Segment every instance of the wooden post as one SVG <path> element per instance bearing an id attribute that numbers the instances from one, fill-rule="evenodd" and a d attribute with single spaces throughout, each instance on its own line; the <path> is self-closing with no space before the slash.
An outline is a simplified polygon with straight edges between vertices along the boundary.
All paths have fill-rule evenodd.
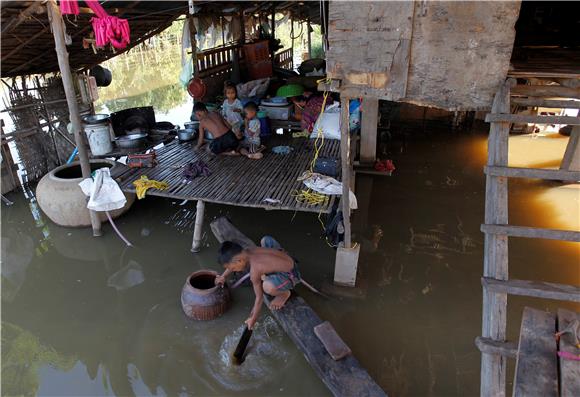
<path id="1" fill-rule="evenodd" d="M 569 140 L 559 169 L 570 171 L 580 171 L 580 126 L 574 126 L 570 134 Z"/>
<path id="2" fill-rule="evenodd" d="M 205 208 L 205 204 L 203 200 L 198 200 L 197 202 L 195 222 L 194 229 L 193 239 L 191 251 L 195 253 L 199 252 L 201 249 L 201 242 L 203 222 Z"/>
<path id="3" fill-rule="evenodd" d="M 271 25 L 271 36 L 272 40 L 275 40 L 275 11 L 276 7 L 275 2 L 272 3 L 271 18 L 272 18 Z M 276 54 L 272 53 L 271 56 L 272 67 L 274 68 L 276 66 L 275 55 Z"/>
<path id="4" fill-rule="evenodd" d="M 351 248 L 351 235 L 350 212 L 350 202 L 349 198 L 351 170 L 350 163 L 350 144 L 349 121 L 349 110 L 350 98 L 344 96 L 341 100 L 341 155 L 342 177 L 342 200 L 341 198 L 344 223 L 344 248 Z"/>
<path id="5" fill-rule="evenodd" d="M 222 33 L 222 46 L 226 47 L 225 46 L 226 42 L 225 39 L 225 35 L 224 26 L 223 22 L 224 18 L 223 16 L 220 16 L 220 25 Z"/>
<path id="6" fill-rule="evenodd" d="M 307 39 L 308 53 L 309 59 L 312 59 L 312 55 L 311 38 L 311 27 L 310 18 L 308 18 L 307 23 Z"/>
<path id="7" fill-rule="evenodd" d="M 196 30 L 194 20 L 193 7 L 190 7 L 190 12 L 187 17 L 188 21 L 190 34 L 191 50 L 193 65 L 193 76 L 196 76 L 198 71 L 197 53 Z"/>
<path id="8" fill-rule="evenodd" d="M 337 248 L 334 277 L 334 283 L 338 285 L 349 286 L 355 286 L 358 260 L 360 245 L 352 246 L 350 212 L 350 192 L 352 168 L 352 164 L 350 158 L 350 151 L 349 110 L 350 98 L 343 96 L 341 98 L 341 154 L 342 176 L 342 189 L 341 206 L 343 215 L 344 235 L 344 245 Z"/>
<path id="9" fill-rule="evenodd" d="M 362 102 L 361 127 L 361 135 L 360 158 L 360 163 L 370 163 L 374 164 L 376 157 L 377 138 L 378 118 L 379 102 L 378 98 L 373 98 L 365 97 Z"/>
<path id="10" fill-rule="evenodd" d="M 69 112 L 70 121 L 73 129 L 83 178 L 91 178 L 91 169 L 88 156 L 82 135 L 82 127 L 74 85 L 73 79 L 68 60 L 68 54 L 65 43 L 62 16 L 55 0 L 49 0 L 47 4 L 48 13 L 54 37 L 57 56 Z M 93 236 L 101 236 L 101 223 L 100 219 L 95 211 L 89 210 L 93 232 Z"/>
<path id="11" fill-rule="evenodd" d="M 484 287 L 483 291 L 482 336 L 497 341 L 504 342 L 506 337 L 506 323 L 507 297 L 506 293 L 493 292 Z M 485 224 L 508 225 L 508 181 L 506 177 L 486 175 Z M 484 244 L 484 276 L 500 280 L 508 280 L 508 236 L 486 233 Z M 499 396 L 505 396 L 506 383 L 506 358 L 498 354 L 482 353 L 480 394 L 484 397 Z M 488 140 L 488 166 L 508 167 L 508 145 L 510 122 L 492 122 L 490 128 L 490 132 Z M 492 113 L 510 113 L 510 86 L 513 82 L 509 79 L 500 88 L 495 97 L 492 108 Z"/>

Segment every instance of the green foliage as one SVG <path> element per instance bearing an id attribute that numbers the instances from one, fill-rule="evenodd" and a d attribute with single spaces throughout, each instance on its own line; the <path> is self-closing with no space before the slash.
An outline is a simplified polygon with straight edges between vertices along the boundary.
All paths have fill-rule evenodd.
<path id="1" fill-rule="evenodd" d="M 181 70 L 181 50 L 180 41 L 183 22 L 177 22 L 149 43 L 148 43 L 103 63 L 102 66 L 111 70 L 113 77 L 110 87 L 99 87 L 99 98 L 95 104 L 97 109 L 102 108 L 104 104 L 112 112 L 127 108 L 141 106 L 154 106 L 156 110 L 166 111 L 182 104 L 187 99 L 187 93 L 178 83 Z"/>
<path id="2" fill-rule="evenodd" d="M 17 326 L 6 322 L 2 322 L 2 336 L 1 340 L 2 344 L 2 394 L 12 396 L 31 396 L 36 395 L 39 386 L 38 377 L 38 370 L 41 366 L 48 365 L 67 372 L 73 368 L 77 360 L 73 357 L 66 357 L 62 356 L 52 348 L 43 346 L 37 337 Z"/>

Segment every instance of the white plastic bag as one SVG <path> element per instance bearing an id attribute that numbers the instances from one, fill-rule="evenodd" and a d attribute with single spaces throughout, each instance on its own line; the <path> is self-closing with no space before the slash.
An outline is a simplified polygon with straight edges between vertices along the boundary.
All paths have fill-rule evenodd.
<path id="1" fill-rule="evenodd" d="M 340 122 L 341 116 L 339 104 L 336 103 L 331 105 L 325 109 L 324 113 L 321 113 L 314 126 L 310 137 L 314 139 L 318 136 L 319 129 L 322 129 L 322 133 L 325 139 L 333 139 L 340 140 L 341 135 L 340 126 Z"/>
<path id="2" fill-rule="evenodd" d="M 90 197 L 87 207 L 88 209 L 96 211 L 110 211 L 122 208 L 126 203 L 126 198 L 117 183 L 111 178 L 109 168 L 105 167 L 95 171 L 95 175 L 94 179 L 88 178 L 79 183 L 79 185 L 84 194 Z"/>

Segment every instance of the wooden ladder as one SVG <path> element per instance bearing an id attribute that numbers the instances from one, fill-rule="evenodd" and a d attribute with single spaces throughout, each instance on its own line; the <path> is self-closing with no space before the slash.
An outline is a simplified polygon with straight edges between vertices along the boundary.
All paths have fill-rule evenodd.
<path id="1" fill-rule="evenodd" d="M 480 229 L 485 233 L 484 252 L 482 336 L 476 339 L 476 343 L 482 353 L 481 372 L 481 396 L 504 396 L 506 391 L 506 359 L 517 357 L 516 344 L 506 341 L 507 301 L 508 294 L 576 302 L 580 302 L 580 288 L 576 286 L 524 280 L 509 280 L 508 275 L 508 237 L 519 237 L 549 239 L 580 242 L 580 232 L 508 225 L 508 178 L 528 178 L 576 182 L 580 180 L 580 170 L 561 169 L 557 170 L 508 167 L 508 142 L 511 123 L 561 124 L 580 125 L 580 117 L 556 116 L 539 116 L 510 114 L 510 94 L 525 95 L 531 97 L 525 100 L 514 98 L 514 102 L 520 105 L 530 106 L 579 108 L 580 102 L 544 99 L 549 96 L 559 96 L 553 85 L 547 93 L 543 87 L 535 92 L 528 86 L 515 86 L 515 80 L 509 79 L 500 88 L 495 97 L 492 107 L 492 113 L 487 115 L 486 121 L 491 123 L 488 141 L 488 162 L 485 168 L 486 187 L 485 222 Z M 579 97 L 578 92 L 563 88 L 561 97 Z M 571 152 L 580 155 L 578 147 L 573 147 Z"/>

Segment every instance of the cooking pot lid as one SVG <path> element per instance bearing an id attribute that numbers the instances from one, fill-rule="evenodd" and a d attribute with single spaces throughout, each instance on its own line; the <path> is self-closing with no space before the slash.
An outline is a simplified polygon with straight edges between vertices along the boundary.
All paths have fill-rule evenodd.
<path id="1" fill-rule="evenodd" d="M 109 115 L 107 114 L 97 114 L 93 115 L 85 115 L 81 117 L 82 121 L 86 124 L 92 125 L 95 124 L 99 124 L 110 121 L 109 120 Z"/>

